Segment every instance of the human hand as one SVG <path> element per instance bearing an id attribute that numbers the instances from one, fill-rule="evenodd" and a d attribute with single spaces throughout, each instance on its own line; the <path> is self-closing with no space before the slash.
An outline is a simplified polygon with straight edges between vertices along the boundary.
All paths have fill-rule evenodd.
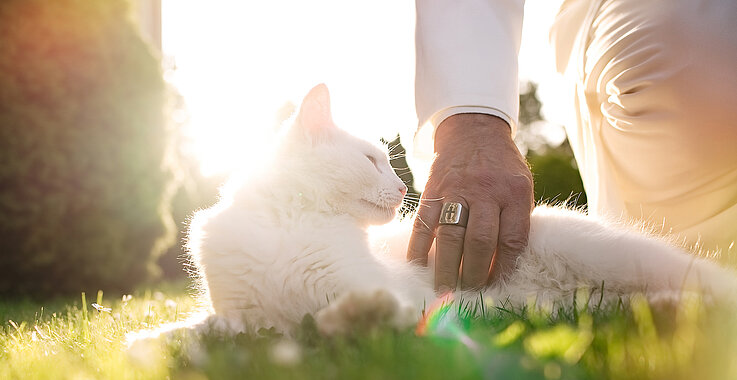
<path id="1" fill-rule="evenodd" d="M 531 210 L 534 206 L 532 175 L 524 159 L 513 142 L 508 124 L 499 118 L 484 114 L 458 114 L 447 118 L 438 127 L 435 138 L 435 156 L 414 224 L 407 253 L 408 260 L 426 266 L 432 242 L 436 239 L 435 278 L 435 288 L 439 293 L 456 289 L 462 259 L 461 287 L 465 289 L 480 288 L 512 271 L 518 256 L 527 245 Z M 438 223 L 443 202 L 458 202 L 469 211 L 467 227 Z"/>

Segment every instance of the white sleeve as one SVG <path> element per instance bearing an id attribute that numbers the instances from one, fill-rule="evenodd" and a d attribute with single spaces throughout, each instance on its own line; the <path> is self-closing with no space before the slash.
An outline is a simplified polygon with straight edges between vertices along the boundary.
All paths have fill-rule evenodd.
<path id="1" fill-rule="evenodd" d="M 509 123 L 514 135 L 518 118 L 518 55 L 521 37 L 524 8 L 524 0 L 416 0 L 417 21 L 416 26 L 416 107 L 420 128 L 434 128 L 446 118 L 454 114 L 474 112 L 491 114 L 500 117 Z M 417 135 L 434 136 L 434 133 L 422 133 L 418 130 Z"/>

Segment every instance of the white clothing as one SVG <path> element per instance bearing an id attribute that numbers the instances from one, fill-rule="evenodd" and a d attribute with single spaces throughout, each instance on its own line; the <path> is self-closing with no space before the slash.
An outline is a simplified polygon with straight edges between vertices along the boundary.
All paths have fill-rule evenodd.
<path id="1" fill-rule="evenodd" d="M 646 221 L 664 230 L 681 234 L 691 245 L 700 242 L 706 250 L 721 249 L 726 252 L 737 238 L 737 75 L 735 71 L 737 55 L 737 4 L 732 0 L 671 0 L 667 2 L 637 0 L 569 1 L 565 5 L 551 34 L 557 49 L 558 64 L 576 84 L 577 123 L 565 126 L 588 194 L 590 212 L 622 215 Z M 571 28 L 579 29 L 571 38 Z"/>
<path id="2" fill-rule="evenodd" d="M 459 113 L 477 112 L 495 115 L 507 121 L 514 130 L 517 123 L 518 111 L 517 55 L 520 47 L 524 0 L 417 0 L 416 45 L 416 106 L 420 129 L 432 129 L 449 116 Z"/>
<path id="3" fill-rule="evenodd" d="M 737 1 L 724 0 L 565 0 L 551 33 L 558 69 L 575 82 L 576 123 L 565 126 L 588 194 L 590 213 L 630 217 L 661 226 L 663 231 L 681 234 L 692 244 L 700 242 L 704 249 L 727 251 L 737 238 L 737 75 L 734 71 L 737 52 Z M 513 126 L 517 117 L 516 55 L 519 44 L 523 1 L 506 0 L 468 1 L 417 0 L 417 106 L 420 122 L 450 116 L 447 110 L 455 106 L 479 106 L 509 114 Z"/>

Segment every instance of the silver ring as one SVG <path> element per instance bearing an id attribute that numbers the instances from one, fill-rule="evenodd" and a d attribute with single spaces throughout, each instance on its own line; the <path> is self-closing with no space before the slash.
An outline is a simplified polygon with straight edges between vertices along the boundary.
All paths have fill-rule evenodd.
<path id="1" fill-rule="evenodd" d="M 439 220 L 439 224 L 444 225 L 458 225 L 463 227 L 467 226 L 469 211 L 468 213 L 468 208 L 457 202 L 445 202 L 442 206 Z"/>

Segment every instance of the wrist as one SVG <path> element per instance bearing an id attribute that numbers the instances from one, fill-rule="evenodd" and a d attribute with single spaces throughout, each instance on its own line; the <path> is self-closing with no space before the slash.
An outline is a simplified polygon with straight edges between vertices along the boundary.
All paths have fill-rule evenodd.
<path id="1" fill-rule="evenodd" d="M 434 146 L 434 150 L 437 154 L 443 151 L 448 147 L 460 144 L 471 147 L 480 143 L 484 145 L 494 142 L 512 142 L 511 131 L 510 125 L 504 120 L 498 117 L 492 115 L 479 113 L 464 113 L 453 115 L 447 118 L 437 126 L 435 133 Z"/>

